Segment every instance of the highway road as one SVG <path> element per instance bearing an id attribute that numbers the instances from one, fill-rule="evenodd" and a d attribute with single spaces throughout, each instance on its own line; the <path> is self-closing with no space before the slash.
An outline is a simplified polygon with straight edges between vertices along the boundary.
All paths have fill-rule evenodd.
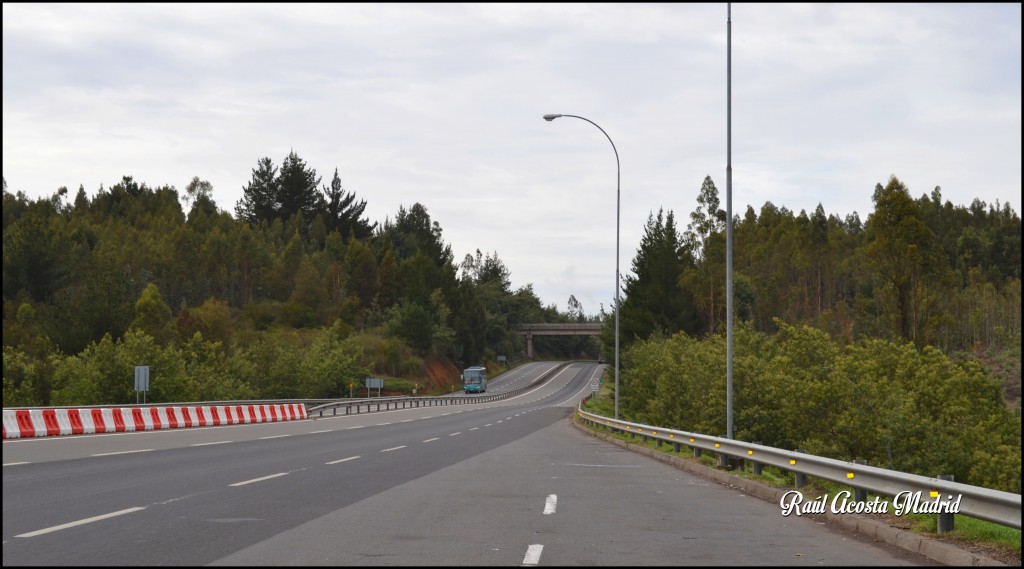
<path id="1" fill-rule="evenodd" d="M 571 425 L 571 414 L 602 366 L 580 362 L 564 368 L 535 390 L 494 403 L 431 407 L 279 423 L 3 441 L 3 565 L 343 565 L 390 566 L 701 565 L 933 565 L 925 558 L 804 518 L 782 518 L 779 507 L 588 436 Z M 524 365 L 489 382 L 488 394 L 521 388 L 558 364 L 552 361 Z"/>

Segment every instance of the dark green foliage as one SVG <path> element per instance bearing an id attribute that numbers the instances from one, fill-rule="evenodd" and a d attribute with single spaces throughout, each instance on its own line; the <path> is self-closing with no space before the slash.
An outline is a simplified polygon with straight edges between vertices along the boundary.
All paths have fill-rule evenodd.
<path id="1" fill-rule="evenodd" d="M 321 196 L 319 192 L 319 185 L 321 178 L 317 176 L 315 169 L 309 167 L 293 150 L 283 161 L 277 181 L 277 192 L 276 199 L 277 209 L 275 216 L 283 220 L 290 220 L 293 216 L 298 215 L 307 222 L 312 221 L 316 214 Z"/>
<path id="2" fill-rule="evenodd" d="M 436 323 L 428 310 L 420 304 L 415 302 L 401 303 L 395 307 L 396 311 L 391 323 L 391 334 L 400 338 L 411 347 L 421 353 L 426 353 L 430 350 L 433 330 Z"/>
<path id="3" fill-rule="evenodd" d="M 9 225 L 5 211 L 5 224 L 3 238 L 3 283 L 4 299 L 13 298 L 17 292 L 22 291 L 35 301 L 52 301 L 55 293 L 68 283 L 74 245 L 63 231 L 64 221 L 53 212 L 37 212 L 40 208 L 32 208 L 23 216 L 11 219 Z M 5 209 L 10 201 L 5 193 Z"/>
<path id="4" fill-rule="evenodd" d="M 171 339 L 172 330 L 171 325 L 172 317 L 171 310 L 164 301 L 156 285 L 149 283 L 143 291 L 140 297 L 135 304 L 135 317 L 129 327 L 131 329 L 137 329 L 154 338 L 158 343 L 165 344 Z"/>
<path id="5" fill-rule="evenodd" d="M 954 474 L 955 480 L 1020 493 L 1020 417 L 1006 407 L 997 382 L 975 362 L 956 363 L 935 348 L 916 349 L 912 344 L 872 338 L 842 347 L 821 331 L 807 326 L 795 327 L 778 321 L 779 332 L 771 336 L 755 331 L 747 324 L 738 325 L 735 336 L 734 387 L 735 438 L 846 460 L 863 459 L 876 466 L 925 475 Z M 620 402 L 627 420 L 720 436 L 726 429 L 725 345 L 723 335 L 712 335 L 698 341 L 681 332 L 670 338 L 641 341 L 625 351 Z"/>
<path id="6" fill-rule="evenodd" d="M 693 259 L 678 233 L 672 211 L 665 214 L 659 209 L 657 216 L 650 215 L 637 253 L 632 262 L 632 273 L 623 277 L 622 305 L 620 311 L 620 340 L 623 346 L 648 337 L 652 334 L 669 335 L 682 330 L 692 334 L 697 332 L 699 327 L 694 299 L 690 291 L 680 287 L 680 278 L 685 270 L 693 267 Z M 611 354 L 613 347 L 605 346 L 605 350 Z"/>
<path id="7" fill-rule="evenodd" d="M 269 157 L 264 157 L 258 161 L 258 167 L 252 170 L 252 178 L 248 185 L 243 188 L 243 197 L 239 200 L 235 210 L 238 218 L 254 225 L 263 222 L 270 222 L 277 217 L 278 206 L 277 197 L 278 191 L 277 168 Z"/>
<path id="8" fill-rule="evenodd" d="M 603 322 L 600 348 L 592 338 L 543 338 L 534 343 L 540 357 L 614 357 L 614 304 L 590 317 L 571 297 L 566 312 L 542 304 L 529 283 L 513 291 L 510 272 L 496 253 L 468 255 L 457 270 L 440 226 L 419 202 L 379 226 L 362 219 L 365 203 L 343 189 L 337 173 L 321 194 L 316 172 L 292 152 L 279 173 L 269 158 L 261 159 L 233 217 L 215 205 L 211 186 L 195 176 L 181 195 L 171 186 L 152 188 L 128 176 L 90 200 L 81 187 L 72 201 L 65 188 L 42 200 L 4 190 L 4 400 L 6 405 L 131 403 L 133 365 L 150 364 L 158 401 L 333 396 L 368 369 L 403 374 L 423 373 L 425 360 L 439 358 L 465 363 L 524 354 L 525 340 L 511 326 L 534 322 Z M 839 456 L 862 455 L 898 467 L 948 470 L 962 478 L 1007 487 L 1019 474 L 1019 412 L 1008 420 L 998 402 L 999 386 L 971 363 L 984 353 L 989 363 L 1009 358 L 1007 399 L 1019 398 L 1020 294 L 1020 217 L 1008 207 L 975 201 L 966 207 L 943 202 L 939 188 L 916 200 L 895 176 L 875 190 L 875 209 L 863 223 L 855 212 L 840 219 L 820 205 L 809 215 L 767 203 L 734 219 L 734 273 L 736 417 L 740 434 L 784 446 L 800 444 Z M 705 178 L 686 235 L 680 237 L 672 212 L 651 215 L 622 289 L 623 407 L 632 416 L 680 422 L 711 433 L 724 433 L 725 326 L 724 219 L 713 182 Z M 974 442 L 985 432 L 993 437 L 989 446 L 957 447 L 957 433 Z M 940 445 L 967 453 L 950 458 L 926 453 Z M 920 425 L 905 423 L 902 416 L 923 416 Z M 291 196 L 284 205 L 283 179 Z"/>
<path id="9" fill-rule="evenodd" d="M 365 200 L 356 201 L 356 194 L 348 192 L 342 187 L 337 168 L 335 170 L 330 187 L 324 187 L 324 200 L 323 211 L 327 232 L 336 231 L 345 236 L 350 234 L 359 240 L 365 240 L 371 236 L 377 223 L 370 224 L 363 216 L 366 205 Z"/>

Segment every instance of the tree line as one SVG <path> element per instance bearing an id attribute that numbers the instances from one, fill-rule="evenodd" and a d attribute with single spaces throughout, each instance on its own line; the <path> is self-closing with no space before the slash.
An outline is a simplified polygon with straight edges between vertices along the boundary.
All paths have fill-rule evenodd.
<path id="1" fill-rule="evenodd" d="M 195 177 L 181 193 L 172 186 L 150 187 L 128 176 L 90 198 L 82 186 L 72 200 L 64 187 L 49 197 L 32 200 L 20 192 L 3 191 L 4 405 L 34 405 L 127 402 L 131 397 L 131 373 L 105 379 L 121 388 L 84 390 L 100 398 L 86 401 L 66 397 L 70 377 L 56 372 L 62 361 L 96 355 L 99 348 L 114 353 L 141 332 L 181 368 L 200 356 L 186 352 L 191 348 L 217 361 L 217 372 L 179 383 L 190 385 L 207 381 L 236 387 L 219 391 L 255 397 L 314 396 L 285 374 L 273 382 L 238 370 L 269 368 L 268 352 L 293 360 L 273 346 L 306 352 L 325 327 L 340 337 L 357 336 L 359 364 L 341 381 L 319 390 L 326 397 L 349 392 L 345 384 L 371 373 L 412 375 L 423 370 L 410 362 L 442 357 L 461 367 L 525 352 L 525 340 L 510 327 L 527 322 L 568 322 L 586 319 L 580 306 L 563 313 L 554 305 L 543 305 L 529 284 L 512 290 L 509 271 L 496 252 L 468 254 L 459 263 L 423 204 L 401 206 L 393 218 L 371 223 L 364 215 L 365 202 L 343 188 L 336 168 L 329 186 L 293 150 L 278 169 L 269 158 L 260 159 L 232 215 L 216 205 L 210 183 Z M 597 352 L 593 338 L 552 338 L 544 344 L 555 358 Z M 200 401 L 209 391 L 196 385 L 173 396 Z M 109 367 L 88 377 L 114 373 Z"/>
<path id="2" fill-rule="evenodd" d="M 757 214 L 750 206 L 733 220 L 735 346 L 734 350 L 735 438 L 847 460 L 862 459 L 873 465 L 930 476 L 952 473 L 958 481 L 1020 493 L 1021 465 L 1020 360 L 1021 219 L 1006 205 L 989 206 L 977 199 L 965 208 L 942 200 L 940 187 L 916 199 L 895 175 L 873 190 L 874 210 L 863 223 L 855 212 L 843 218 L 825 214 L 820 203 L 813 213 L 795 213 L 767 202 Z M 651 214 L 624 285 L 621 312 L 622 373 L 619 403 L 627 420 L 714 435 L 726 433 L 726 213 L 720 209 L 717 189 L 707 176 L 685 230 L 680 229 L 671 210 Z M 606 325 L 601 343 L 613 346 L 614 334 Z"/>
<path id="3" fill-rule="evenodd" d="M 614 349 L 614 311 L 590 314 L 571 296 L 567 312 L 541 302 L 529 285 L 512 290 L 509 271 L 496 252 L 466 254 L 459 263 L 423 204 L 402 205 L 393 217 L 375 223 L 365 218 L 365 202 L 343 188 L 337 168 L 328 186 L 293 150 L 279 168 L 268 158 L 260 159 L 231 214 L 214 203 L 211 184 L 196 177 L 180 192 L 172 186 L 149 187 L 128 177 L 90 198 L 81 185 L 73 199 L 66 188 L 38 200 L 3 188 L 4 406 L 133 402 L 132 365 L 151 364 L 155 400 L 172 401 L 343 396 L 368 374 L 421 378 L 430 358 L 465 366 L 523 353 L 525 341 L 511 327 L 520 323 L 602 321 L 600 342 L 587 338 L 546 338 L 535 347 L 547 358 L 610 356 Z M 671 209 L 652 211 L 622 287 L 621 330 L 625 410 L 635 416 L 697 425 L 713 434 L 724 427 L 724 406 L 712 398 L 717 384 L 687 383 L 686 373 L 704 373 L 724 382 L 724 355 L 689 350 L 687 342 L 713 343 L 725 341 L 725 223 L 733 223 L 734 318 L 750 344 L 737 344 L 737 362 L 758 349 L 776 359 L 751 367 L 759 399 L 737 401 L 742 431 L 769 443 L 765 429 L 780 423 L 781 395 L 795 389 L 806 409 L 820 409 L 820 400 L 842 392 L 843 385 L 885 381 L 904 390 L 870 395 L 862 407 L 827 424 L 811 419 L 780 434 L 779 444 L 860 445 L 834 429 L 889 405 L 908 420 L 925 410 L 949 424 L 994 425 L 1001 420 L 971 415 L 974 406 L 987 410 L 1000 389 L 971 375 L 955 385 L 971 391 L 959 419 L 913 401 L 926 400 L 924 386 L 958 377 L 961 372 L 931 360 L 937 353 L 966 363 L 986 354 L 1002 354 L 1008 376 L 1020 377 L 1020 218 L 1008 205 L 943 201 L 940 187 L 917 199 L 895 175 L 872 191 L 874 209 L 867 217 L 827 215 L 821 204 L 810 214 L 768 204 L 727 221 L 711 177 L 704 178 L 685 229 L 679 226 Z M 891 461 L 896 464 L 911 427 L 890 425 Z M 809 352 L 770 345 L 808 336 L 815 341 L 791 344 Z M 933 372 L 909 373 L 898 362 L 935 368 Z M 701 420 L 697 400 L 723 424 Z M 851 369 L 859 362 L 875 366 L 860 376 Z M 1000 439 L 1019 454 L 1018 438 Z M 846 349 L 857 357 L 836 359 Z"/>
<path id="4" fill-rule="evenodd" d="M 766 203 L 758 213 L 750 206 L 733 220 L 733 288 L 735 319 L 750 322 L 756 331 L 777 331 L 776 318 L 792 325 L 807 324 L 826 331 L 836 340 L 847 343 L 870 337 L 909 341 L 919 349 L 932 345 L 948 353 L 979 349 L 1003 349 L 1020 344 L 1021 218 L 1006 204 L 988 205 L 977 199 L 965 207 L 943 201 L 939 187 L 915 200 L 900 179 L 892 176 L 886 185 L 876 184 L 873 194 L 874 210 L 863 223 L 855 211 L 844 218 L 826 214 L 820 203 L 811 215 Z M 669 336 L 680 330 L 693 337 L 719 332 L 725 327 L 726 303 L 726 213 L 720 209 L 717 189 L 709 176 L 705 178 L 686 229 L 681 231 L 671 210 L 660 209 L 649 217 L 629 274 L 624 279 L 620 334 L 626 344 L 656 335 Z"/>

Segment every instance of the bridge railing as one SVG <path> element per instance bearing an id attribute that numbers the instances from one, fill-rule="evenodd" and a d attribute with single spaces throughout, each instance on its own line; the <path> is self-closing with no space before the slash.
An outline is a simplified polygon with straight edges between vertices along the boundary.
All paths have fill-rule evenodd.
<path id="1" fill-rule="evenodd" d="M 811 476 L 845 485 L 859 491 L 854 494 L 864 500 L 868 491 L 882 496 L 897 497 L 918 501 L 926 513 L 934 513 L 926 506 L 943 503 L 951 505 L 952 498 L 957 496 L 957 513 L 1021 530 L 1021 495 L 932 477 L 910 474 L 854 462 L 850 462 L 725 438 L 618 420 L 584 411 L 581 403 L 576 412 L 582 421 L 596 428 L 604 428 L 645 440 L 654 439 L 660 447 L 663 443 L 672 443 L 675 453 L 688 446 L 697 457 L 704 450 L 733 459 L 740 459 L 754 463 L 758 473 L 760 465 L 768 465 L 797 474 L 797 486 L 802 485 L 802 477 Z"/>

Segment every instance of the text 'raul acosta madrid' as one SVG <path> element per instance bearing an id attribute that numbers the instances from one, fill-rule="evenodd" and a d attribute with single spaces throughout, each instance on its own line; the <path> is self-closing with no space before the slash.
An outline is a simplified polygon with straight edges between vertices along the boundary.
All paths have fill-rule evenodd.
<path id="1" fill-rule="evenodd" d="M 910 513 L 921 514 L 959 513 L 962 495 L 948 495 L 945 500 L 936 492 L 933 497 L 925 498 L 922 491 L 904 491 L 897 494 L 890 503 L 876 496 L 873 500 L 857 501 L 852 499 L 852 493 L 847 490 L 840 491 L 830 499 L 828 494 L 806 500 L 800 491 L 793 490 L 785 493 L 780 500 L 782 516 L 812 514 L 823 514 L 830 512 L 834 514 L 875 513 L 888 513 L 891 505 L 893 515 L 899 516 Z"/>

